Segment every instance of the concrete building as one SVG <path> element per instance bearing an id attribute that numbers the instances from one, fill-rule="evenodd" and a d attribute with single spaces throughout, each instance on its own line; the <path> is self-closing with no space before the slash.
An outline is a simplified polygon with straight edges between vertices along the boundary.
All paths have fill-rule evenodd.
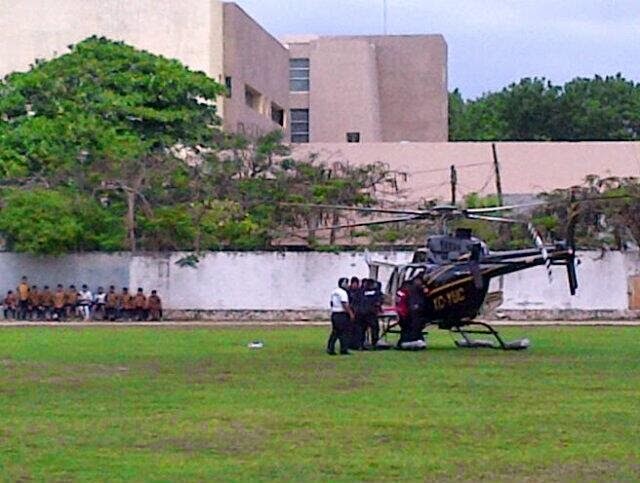
<path id="1" fill-rule="evenodd" d="M 425 142 L 442 142 L 448 140 L 447 47 L 443 37 L 439 35 L 413 35 L 409 36 L 377 36 L 311 37 L 286 40 L 290 53 L 290 83 L 291 129 L 293 142 L 398 142 L 402 141 Z"/>
<path id="2" fill-rule="evenodd" d="M 14 71 L 26 71 L 37 58 L 49 59 L 66 52 L 69 45 L 94 35 L 120 40 L 153 53 L 180 60 L 190 68 L 204 72 L 228 87 L 229 96 L 219 101 L 219 109 L 226 130 L 254 136 L 281 128 L 288 137 L 292 126 L 294 142 L 344 142 L 447 141 L 447 112 L 446 45 L 442 36 L 315 37 L 283 44 L 268 33 L 235 4 L 206 0 L 0 0 L 0 77 Z"/>

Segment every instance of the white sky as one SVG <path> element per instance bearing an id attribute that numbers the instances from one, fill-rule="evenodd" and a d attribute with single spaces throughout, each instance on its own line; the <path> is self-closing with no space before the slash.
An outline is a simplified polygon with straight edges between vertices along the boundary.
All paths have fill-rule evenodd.
<path id="1" fill-rule="evenodd" d="M 627 78 L 640 81 L 640 0 L 388 0 L 388 34 L 439 33 L 444 35 L 449 47 L 449 89 L 459 87 L 465 97 L 474 98 L 486 91 L 497 90 L 525 76 L 543 76 L 559 84 L 578 76 L 606 75 L 621 72 Z M 383 32 L 383 0 L 234 0 L 248 13 L 276 37 L 294 34 L 379 34 Z"/>

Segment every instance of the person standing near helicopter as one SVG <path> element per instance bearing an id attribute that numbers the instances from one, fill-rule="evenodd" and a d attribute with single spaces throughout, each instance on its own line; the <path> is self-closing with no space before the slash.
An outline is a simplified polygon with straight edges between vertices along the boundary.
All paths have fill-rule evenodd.
<path id="1" fill-rule="evenodd" d="M 405 280 L 396 293 L 395 303 L 396 302 L 395 308 L 398 318 L 398 324 L 400 328 L 400 336 L 397 347 L 400 348 L 403 343 L 408 341 L 410 337 L 410 330 L 411 324 L 409 299 L 411 283 Z"/>
<path id="2" fill-rule="evenodd" d="M 338 282 L 338 286 L 332 291 L 330 299 L 331 317 L 332 330 L 327 345 L 327 353 L 330 355 L 336 355 L 335 348 L 336 343 L 339 339 L 340 345 L 340 354 L 345 355 L 349 355 L 349 330 L 351 322 L 354 318 L 354 314 L 349 302 L 349 296 L 347 290 L 349 282 L 347 278 L 340 278 Z"/>
<path id="3" fill-rule="evenodd" d="M 425 295 L 425 290 L 422 276 L 416 276 L 412 281 L 409 290 L 408 300 L 409 302 L 409 316 L 410 320 L 407 340 L 400 347 L 414 350 L 427 348 L 424 340 L 423 331 L 427 321 L 428 313 L 428 301 Z"/>
<path id="4" fill-rule="evenodd" d="M 358 332 L 358 341 L 360 350 L 369 349 L 375 349 L 379 338 L 379 325 L 378 318 L 381 308 L 381 293 L 376 284 L 376 280 L 364 279 L 362 283 L 360 302 L 356 308 L 356 324 Z M 366 332 L 370 331 L 370 345 L 367 344 Z"/>
<path id="5" fill-rule="evenodd" d="M 349 349 L 354 350 L 360 350 L 360 331 L 358 327 L 357 308 L 359 305 L 361 300 L 362 290 L 361 283 L 358 277 L 352 276 L 349 286 L 347 290 L 349 298 L 349 305 L 356 314 L 355 319 L 349 325 L 348 335 L 349 341 Z"/>

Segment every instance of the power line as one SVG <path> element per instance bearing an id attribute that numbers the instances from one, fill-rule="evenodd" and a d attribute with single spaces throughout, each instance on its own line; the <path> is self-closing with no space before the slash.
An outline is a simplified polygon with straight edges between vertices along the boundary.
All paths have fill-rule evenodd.
<path id="1" fill-rule="evenodd" d="M 450 172 L 450 167 L 446 168 L 437 168 L 429 170 L 424 170 L 414 171 L 408 172 L 409 175 L 420 174 L 425 174 L 439 172 Z M 490 165 L 492 163 L 482 162 L 477 163 L 463 164 L 462 165 L 456 164 L 456 169 L 463 169 L 482 166 L 486 165 Z"/>

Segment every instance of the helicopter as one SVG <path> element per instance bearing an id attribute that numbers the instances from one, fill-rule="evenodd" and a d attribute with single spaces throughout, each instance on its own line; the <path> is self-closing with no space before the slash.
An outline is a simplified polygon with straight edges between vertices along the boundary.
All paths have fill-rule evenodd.
<path id="1" fill-rule="evenodd" d="M 428 237 L 424 246 L 416 250 L 410 263 L 400 264 L 372 260 L 366 257 L 371 279 L 378 281 L 381 267 L 391 268 L 392 272 L 386 285 L 385 300 L 393 305 L 396 292 L 405 281 L 411 281 L 419 277 L 422 281 L 423 293 L 428 311 L 424 320 L 423 337 L 431 327 L 448 331 L 453 335 L 456 346 L 462 348 L 491 348 L 505 350 L 524 350 L 531 344 L 527 338 L 506 341 L 489 322 L 476 319 L 488 298 L 490 283 L 494 278 L 539 266 L 545 266 L 551 278 L 551 266 L 565 266 L 570 294 L 574 296 L 578 287 L 574 238 L 575 215 L 571 217 L 567 230 L 567 240 L 549 244 L 544 243 L 540 234 L 532 224 L 517 219 L 496 215 L 502 212 L 545 204 L 545 201 L 524 204 L 493 207 L 464 209 L 453 205 L 439 205 L 425 210 L 410 210 L 328 205 L 296 204 L 301 207 L 334 210 L 352 211 L 365 214 L 379 214 L 396 215 L 392 218 L 358 222 L 322 228 L 333 230 L 365 226 L 426 220 L 438 220 L 443 227 L 443 233 Z M 471 230 L 458 228 L 453 234 L 446 231 L 447 222 L 457 218 L 463 218 L 504 223 L 525 223 L 533 241 L 533 248 L 492 253 L 485 242 L 474 236 Z M 398 319 L 391 310 L 381 317 L 381 340 L 388 334 L 400 334 Z M 413 341 L 405 342 L 407 348 L 425 348 L 424 342 L 411 345 Z M 477 335 L 488 335 L 490 339 L 477 339 Z"/>

